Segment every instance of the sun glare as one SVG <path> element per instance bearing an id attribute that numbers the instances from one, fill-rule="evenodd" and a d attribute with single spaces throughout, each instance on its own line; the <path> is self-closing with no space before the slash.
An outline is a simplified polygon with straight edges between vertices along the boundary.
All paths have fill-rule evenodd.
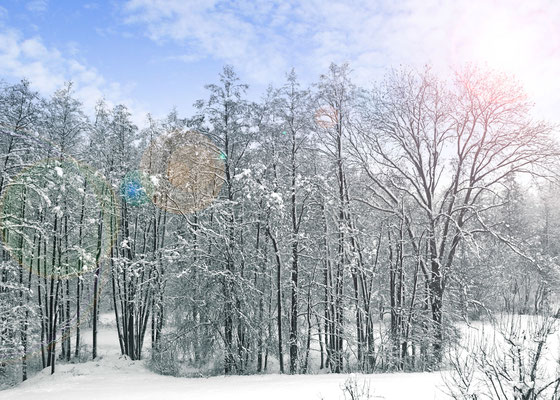
<path id="1" fill-rule="evenodd" d="M 472 44 L 472 57 L 486 64 L 491 67 L 510 72 L 518 72 L 528 60 L 530 49 L 527 36 L 523 33 L 523 27 L 517 26 L 512 20 L 505 18 L 492 18 L 481 25 L 476 34 Z"/>

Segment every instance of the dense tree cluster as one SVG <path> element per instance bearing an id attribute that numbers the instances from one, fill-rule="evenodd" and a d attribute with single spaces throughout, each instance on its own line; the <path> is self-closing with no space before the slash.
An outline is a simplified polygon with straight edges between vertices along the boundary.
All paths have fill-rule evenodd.
<path id="1" fill-rule="evenodd" d="M 321 369 L 333 371 L 435 370 L 441 366 L 446 345 L 456 339 L 455 321 L 480 318 L 487 311 L 535 314 L 553 311 L 559 286 L 557 261 L 560 230 L 555 175 L 559 153 L 550 124 L 532 119 L 530 103 L 516 81 L 499 73 L 468 67 L 445 79 L 428 70 L 395 70 L 373 88 L 360 88 L 351 83 L 349 67 L 333 65 L 314 85 L 303 89 L 292 71 L 281 88 L 269 88 L 258 103 L 247 100 L 246 89 L 231 67 L 224 67 L 217 84 L 207 85 L 208 97 L 196 103 L 196 114 L 184 119 L 174 111 L 160 121 L 148 115 L 145 129 L 135 126 L 126 107 L 99 102 L 92 117 L 88 117 L 68 84 L 47 99 L 33 91 L 28 82 L 0 86 L 0 218 L 3 247 L 0 268 L 0 374 L 9 377 L 16 373 L 26 379 L 29 366 L 54 369 L 57 361 L 97 356 L 97 324 L 100 311 L 114 313 L 121 351 L 132 359 L 141 359 L 147 347 L 155 369 L 165 374 L 183 374 L 194 369 L 203 373 L 243 374 L 270 371 L 301 373 Z M 182 207 L 174 192 L 160 190 L 162 180 L 185 186 L 196 162 L 183 150 L 173 153 L 174 135 L 189 138 L 201 134 L 208 147 L 192 156 L 212 158 L 212 201 L 203 200 L 204 207 Z M 92 326 L 93 348 L 84 348 L 81 337 Z M 188 190 L 201 192 L 198 184 Z"/>

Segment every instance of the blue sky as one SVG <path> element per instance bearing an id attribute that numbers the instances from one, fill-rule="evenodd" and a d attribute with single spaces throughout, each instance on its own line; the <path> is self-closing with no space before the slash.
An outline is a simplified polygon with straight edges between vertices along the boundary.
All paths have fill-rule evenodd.
<path id="1" fill-rule="evenodd" d="M 193 101 L 205 96 L 204 84 L 214 82 L 225 63 L 234 65 L 242 79 L 251 86 L 250 95 L 256 99 L 269 83 L 280 84 L 288 70 L 293 66 L 304 83 L 314 82 L 331 62 L 350 62 L 355 82 L 366 86 L 381 78 L 388 68 L 405 64 L 419 67 L 428 63 L 444 73 L 466 62 L 482 63 L 515 74 L 537 104 L 538 115 L 560 122 L 560 77 L 560 2 L 549 0 L 524 1 L 520 0 L 438 0 L 370 1 L 364 0 L 248 1 L 129 0 L 125 1 L 5 0 L 0 3 L 0 78 L 11 82 L 26 77 L 44 94 L 50 94 L 66 80 L 75 81 L 77 95 L 90 110 L 101 95 L 111 103 L 126 103 L 140 125 L 147 111 L 161 117 L 175 105 L 183 115 L 191 113 Z"/>

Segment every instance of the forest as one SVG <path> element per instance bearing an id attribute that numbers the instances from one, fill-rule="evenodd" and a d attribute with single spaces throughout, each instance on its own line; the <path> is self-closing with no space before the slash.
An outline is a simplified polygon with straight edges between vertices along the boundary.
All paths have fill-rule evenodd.
<path id="1" fill-rule="evenodd" d="M 146 359 L 156 373 L 177 376 L 246 375 L 270 372 L 288 374 L 361 372 L 434 371 L 453 366 L 465 377 L 468 365 L 448 356 L 464 340 L 458 325 L 492 320 L 501 315 L 527 315 L 553 321 L 558 316 L 560 229 L 558 172 L 560 164 L 557 126 L 534 117 L 532 101 L 517 80 L 503 73 L 471 64 L 443 75 L 428 67 L 390 69 L 382 80 L 366 88 L 353 84 L 350 66 L 333 64 L 313 85 L 302 85 L 293 69 L 278 88 L 271 86 L 255 100 L 248 97 L 247 87 L 231 66 L 225 66 L 214 84 L 205 85 L 207 96 L 195 103 L 193 115 L 183 116 L 173 109 L 163 119 L 147 114 L 144 127 L 137 127 L 127 106 L 99 100 L 95 110 L 86 110 L 76 98 L 71 81 L 47 98 L 34 91 L 29 81 L 0 83 L 0 226 L 2 245 L 0 268 L 0 382 L 8 385 L 23 381 L 44 368 L 55 374 L 59 364 L 96 359 L 100 350 L 97 341 L 100 313 L 114 314 L 121 354 L 132 360 Z M 534 377 L 540 353 L 528 352 L 536 368 L 525 367 L 534 397 L 560 382 L 557 376 L 537 390 Z M 544 338 L 554 330 L 537 329 L 535 337 Z M 522 341 L 509 340 L 512 348 L 524 350 Z M 84 345 L 84 334 L 92 335 L 92 346 Z"/>

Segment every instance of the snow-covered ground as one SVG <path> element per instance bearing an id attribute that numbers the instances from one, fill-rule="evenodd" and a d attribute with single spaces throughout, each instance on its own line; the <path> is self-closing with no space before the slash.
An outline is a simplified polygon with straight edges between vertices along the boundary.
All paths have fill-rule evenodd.
<path id="1" fill-rule="evenodd" d="M 50 375 L 50 371 L 46 369 L 14 388 L 0 392 L 0 400 L 94 400 L 130 399 L 171 400 L 175 399 L 204 400 L 332 400 L 345 399 L 340 386 L 352 375 L 342 374 L 302 375 L 296 376 L 272 374 L 247 376 L 236 376 L 201 378 L 178 378 L 159 375 L 147 369 L 144 361 L 131 361 L 119 355 L 118 340 L 115 328 L 110 325 L 111 315 L 101 315 L 102 328 L 98 335 L 98 344 L 101 355 L 98 360 L 77 364 L 58 364 L 55 375 Z M 447 398 L 442 391 L 446 389 L 440 373 L 395 373 L 391 374 L 354 375 L 360 384 L 369 380 L 370 392 L 374 399 L 403 400 L 407 399 L 428 400 Z M 90 344 L 91 334 L 88 330 L 83 336 L 86 343 Z"/>
<path id="2" fill-rule="evenodd" d="M 246 376 L 227 376 L 204 378 L 178 378 L 158 375 L 147 368 L 144 361 L 132 361 L 119 355 L 118 339 L 111 314 L 100 315 L 101 329 L 98 336 L 100 356 L 97 360 L 79 364 L 57 364 L 57 372 L 51 376 L 48 368 L 14 388 L 0 392 L 0 399 L 27 400 L 61 400 L 68 399 L 75 400 L 150 399 L 253 400 L 336 400 L 345 399 L 341 387 L 351 375 L 343 374 L 300 375 L 296 376 L 273 374 Z M 353 375 L 360 383 L 369 382 L 371 399 L 404 400 L 412 399 L 419 400 L 449 399 L 441 372 L 430 373 L 395 373 L 389 374 Z M 479 322 L 468 327 L 462 326 L 464 341 L 485 337 L 484 342 L 493 342 L 497 340 L 492 329 Z M 554 335 L 548 354 L 559 355 L 558 336 Z M 91 345 L 91 331 L 85 331 L 83 338 L 85 343 Z M 526 327 L 530 323 L 524 316 L 520 325 Z"/>
<path id="3" fill-rule="evenodd" d="M 238 400 L 338 400 L 344 398 L 340 387 L 350 375 L 301 375 L 297 376 L 279 375 L 237 376 L 202 378 L 177 378 L 158 375 L 146 369 L 141 361 L 135 362 L 120 358 L 116 355 L 106 355 L 101 360 L 79 364 L 59 365 L 58 370 L 52 377 L 47 369 L 15 388 L 0 393 L 2 400 L 49 400 L 136 399 L 165 400 L 169 399 Z M 396 373 L 398 374 L 355 375 L 361 381 L 367 379 L 370 383 L 370 391 L 376 399 L 404 400 L 408 399 L 429 400 L 446 398 L 436 387 L 443 385 L 439 373 Z"/>

